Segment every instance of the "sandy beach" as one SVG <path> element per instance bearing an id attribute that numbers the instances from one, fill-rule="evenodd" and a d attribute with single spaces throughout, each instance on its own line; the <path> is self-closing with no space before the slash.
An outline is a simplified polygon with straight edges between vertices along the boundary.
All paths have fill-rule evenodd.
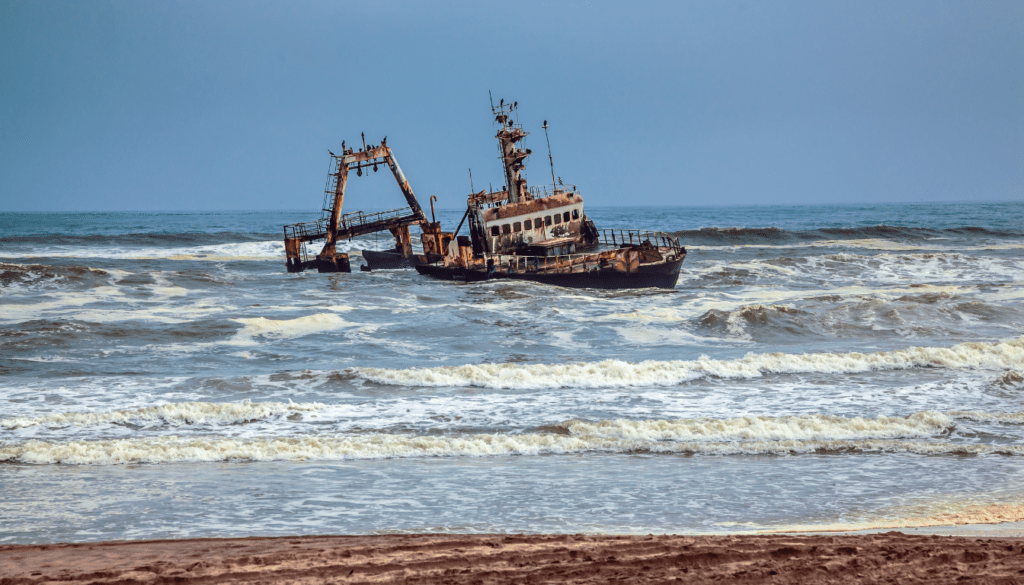
<path id="1" fill-rule="evenodd" d="M 404 535 L 165 540 L 71 544 L 0 546 L 0 585 L 16 585 L 52 582 L 93 584 L 228 583 L 599 583 L 615 581 L 630 583 L 681 582 L 804 583 L 950 582 L 968 580 L 972 583 L 1019 583 L 1024 581 L 1024 539 L 902 534 L 893 532 L 881 534 L 842 535 L 658 536 L 514 535 Z"/>

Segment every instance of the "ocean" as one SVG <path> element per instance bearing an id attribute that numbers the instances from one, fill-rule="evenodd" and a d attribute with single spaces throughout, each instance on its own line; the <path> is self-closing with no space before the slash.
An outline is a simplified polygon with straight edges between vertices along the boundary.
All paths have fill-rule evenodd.
<path id="1" fill-rule="evenodd" d="M 968 510 L 1024 503 L 1024 203 L 752 207 L 588 208 L 598 228 L 651 228 L 676 234 L 689 252 L 675 289 L 573 290 L 522 281 L 459 283 L 432 280 L 408 269 L 345 274 L 285 273 L 281 225 L 315 218 L 306 212 L 0 213 L 0 543 L 266 535 L 417 533 L 700 533 L 920 525 Z M 389 248 L 390 238 L 369 236 L 339 245 L 360 265 L 359 250 Z M 460 210 L 438 213 L 448 229 L 459 223 Z"/>

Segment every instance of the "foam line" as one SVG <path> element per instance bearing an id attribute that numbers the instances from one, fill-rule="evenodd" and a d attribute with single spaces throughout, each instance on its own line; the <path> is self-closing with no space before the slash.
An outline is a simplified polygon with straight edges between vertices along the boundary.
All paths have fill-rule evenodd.
<path id="1" fill-rule="evenodd" d="M 825 415 L 812 415 L 777 417 L 755 416 L 721 419 L 690 419 L 641 421 L 619 420 L 594 422 L 570 421 L 562 424 L 573 436 L 642 441 L 743 440 L 801 440 L 825 438 L 833 439 L 927 438 L 950 429 L 954 426 L 950 418 L 942 413 L 923 411 L 907 417 L 892 417 L 880 416 L 876 418 L 848 417 Z"/>
<path id="2" fill-rule="evenodd" d="M 845 374 L 884 370 L 899 370 L 924 367 L 959 369 L 984 369 L 1001 370 L 1017 367 L 1024 362 L 1024 337 L 996 342 L 968 342 L 948 348 L 930 347 L 913 347 L 889 352 L 789 354 L 780 353 L 752 354 L 733 360 L 718 360 L 705 357 L 687 361 L 646 361 L 635 363 L 613 360 L 591 363 L 549 364 L 524 364 L 506 363 L 402 369 L 372 368 L 353 368 L 351 372 L 369 381 L 399 386 L 432 386 L 534 389 L 566 387 L 589 388 L 648 386 L 670 386 L 701 378 L 748 379 L 770 374 L 824 373 Z"/>
<path id="3" fill-rule="evenodd" d="M 59 442 L 32 441 L 0 447 L 0 462 L 35 464 L 89 464 L 96 465 L 187 462 L 336 460 L 476 456 L 563 454 L 587 452 L 683 454 L 690 455 L 789 455 L 820 453 L 911 453 L 931 455 L 1024 455 L 1024 445 L 960 444 L 937 442 L 879 439 L 849 440 L 789 440 L 706 442 L 670 442 L 626 441 L 608 438 L 576 437 L 553 434 L 505 435 L 485 434 L 456 437 L 373 434 L 347 437 L 307 436 L 303 437 L 242 439 L 161 437 L 157 438 Z"/>
<path id="4" fill-rule="evenodd" d="M 136 409 L 91 413 L 58 413 L 37 417 L 20 417 L 0 419 L 0 428 L 15 429 L 42 425 L 49 426 L 81 426 L 135 422 L 161 421 L 173 424 L 194 424 L 217 423 L 233 424 L 263 419 L 273 416 L 291 412 L 310 412 L 318 410 L 325 405 L 317 403 L 289 403 L 272 402 L 254 403 L 245 402 L 235 403 L 184 402 Z"/>
<path id="5" fill-rule="evenodd" d="M 43 464 L 104 464 L 227 461 L 290 461 L 310 459 L 333 460 L 473 456 L 562 454 L 583 452 L 697 454 L 708 455 L 896 452 L 938 455 L 949 454 L 991 454 L 1024 455 L 1024 445 L 1005 445 L 953 443 L 942 439 L 954 427 L 949 415 L 925 410 L 906 417 L 851 418 L 826 415 L 778 417 L 751 416 L 726 419 L 692 419 L 633 421 L 622 420 L 589 422 L 573 420 L 555 426 L 555 432 L 514 434 L 485 433 L 449 436 L 430 435 L 422 436 L 380 433 L 243 438 L 170 436 L 60 442 L 30 441 L 0 445 L 0 461 Z M 994 420 L 1007 413 L 959 413 L 964 416 Z M 313 410 L 321 405 L 276 405 L 279 410 Z M 123 411 L 135 415 L 140 411 Z"/>

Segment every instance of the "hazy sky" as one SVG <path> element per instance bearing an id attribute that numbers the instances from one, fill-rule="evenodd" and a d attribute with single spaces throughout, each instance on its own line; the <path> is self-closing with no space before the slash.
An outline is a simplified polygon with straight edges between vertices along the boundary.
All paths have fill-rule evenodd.
<path id="1" fill-rule="evenodd" d="M 551 182 L 541 122 L 548 119 L 556 174 L 580 187 L 589 205 L 830 204 L 868 201 L 1024 200 L 1024 2 L 867 2 L 335 2 L 3 2 L 0 8 L 0 210 L 120 210 L 319 209 L 328 161 L 327 150 L 358 143 L 361 130 L 374 144 L 386 135 L 421 202 L 436 193 L 441 207 L 462 207 L 469 188 L 467 168 L 472 167 L 477 188 L 502 181 L 487 94 L 517 102 L 533 156 L 527 161 L 531 184 Z M 351 181 L 346 209 L 396 207 L 405 204 L 387 172 Z"/>

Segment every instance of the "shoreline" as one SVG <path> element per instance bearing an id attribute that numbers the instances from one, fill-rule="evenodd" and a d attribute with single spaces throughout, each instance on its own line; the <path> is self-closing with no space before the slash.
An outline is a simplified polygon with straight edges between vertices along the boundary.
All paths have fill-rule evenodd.
<path id="1" fill-rule="evenodd" d="M 973 526 L 934 527 L 910 532 L 759 534 L 700 536 L 670 535 L 540 535 L 506 534 L 454 535 L 436 534 L 218 538 L 13 545 L 0 545 L 0 585 L 34 584 L 57 580 L 67 584 L 126 585 L 177 583 L 355 583 L 359 582 L 468 583 L 607 582 L 615 579 L 635 583 L 676 581 L 781 583 L 876 582 L 895 578 L 905 582 L 950 581 L 966 576 L 978 582 L 1006 583 L 1024 581 L 1024 525 L 1015 522 L 1013 527 L 997 525 L 978 533 Z M 934 533 L 944 529 L 967 531 L 955 537 Z"/>

